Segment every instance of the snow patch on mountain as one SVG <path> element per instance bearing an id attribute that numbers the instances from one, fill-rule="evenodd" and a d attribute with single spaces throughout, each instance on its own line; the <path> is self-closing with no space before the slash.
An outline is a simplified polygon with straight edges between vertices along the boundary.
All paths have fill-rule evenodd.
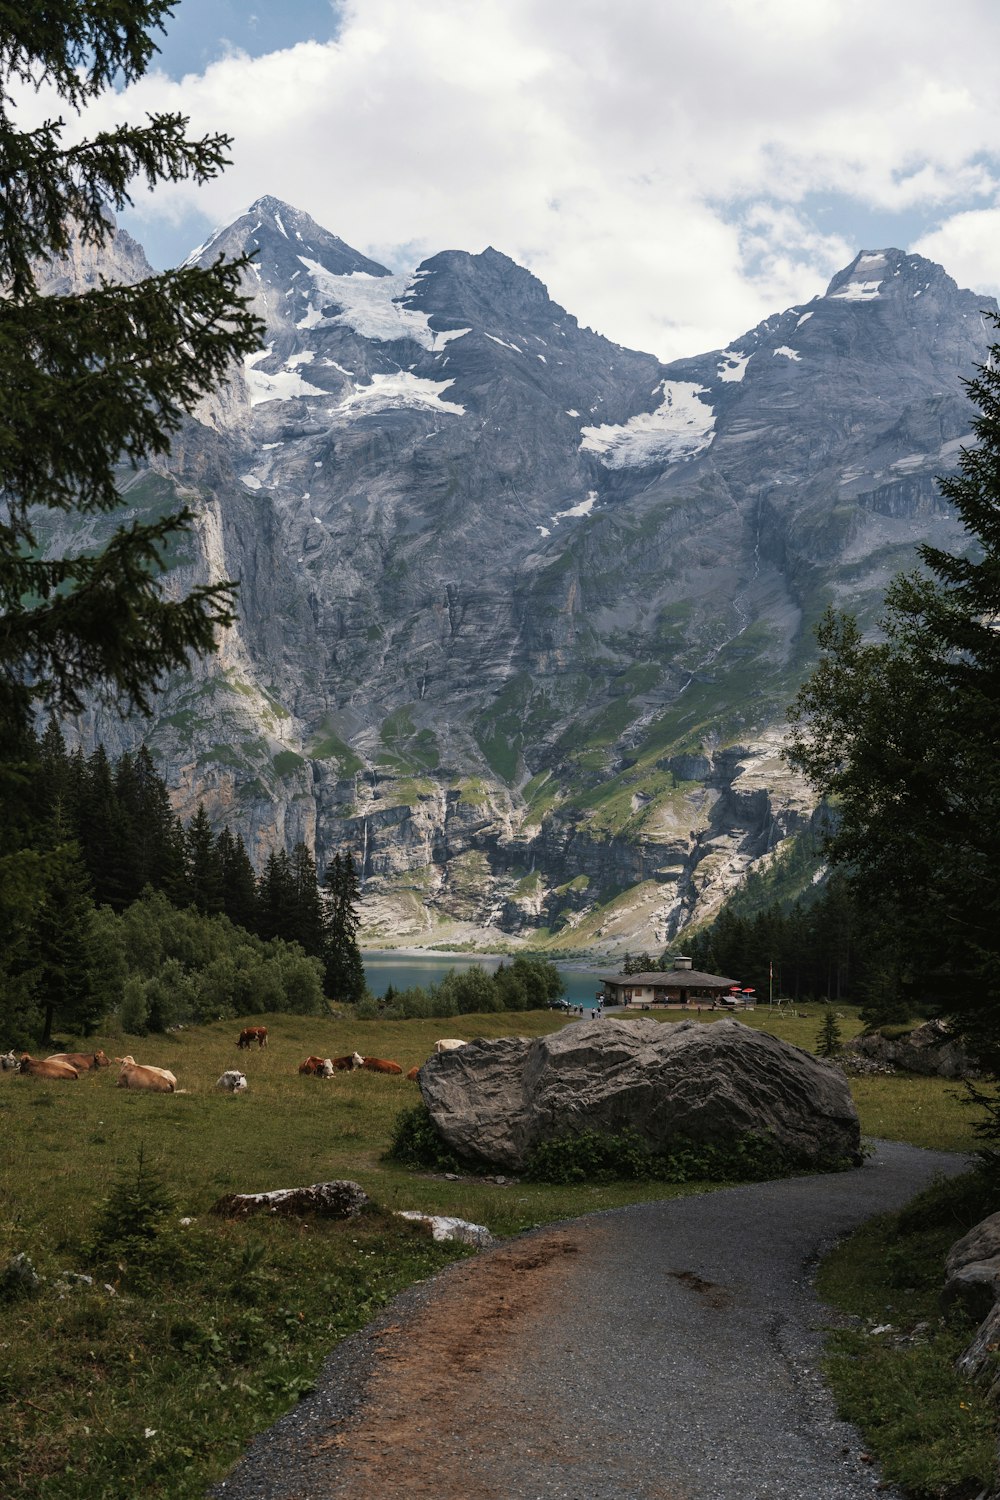
<path id="1" fill-rule="evenodd" d="M 485 337 L 489 339 L 498 345 L 509 349 L 517 353 L 522 354 L 525 352 L 513 344 L 492 334 L 486 333 Z M 539 358 L 543 358 L 541 355 Z"/>
<path id="2" fill-rule="evenodd" d="M 594 490 L 589 491 L 585 500 L 572 507 L 556 512 L 551 518 L 553 525 L 558 524 L 559 520 L 565 518 L 576 518 L 585 516 L 590 514 L 598 500 L 598 493 Z M 549 534 L 548 529 L 539 527 L 545 535 Z"/>
<path id="3" fill-rule="evenodd" d="M 718 368 L 717 377 L 721 382 L 741 382 L 744 378 L 746 368 L 750 355 L 737 350 L 726 349 L 722 351 Z"/>
<path id="4" fill-rule="evenodd" d="M 465 415 L 466 408 L 459 403 L 445 400 L 441 394 L 455 383 L 453 379 L 439 382 L 416 376 L 406 370 L 388 374 L 374 374 L 370 385 L 357 388 L 336 408 L 334 414 L 354 418 L 393 408 L 420 408 L 458 416 Z"/>
<path id="5" fill-rule="evenodd" d="M 244 367 L 251 406 L 274 400 L 291 400 L 306 396 L 322 396 L 326 393 L 307 382 L 298 372 L 296 365 L 308 362 L 314 357 L 311 353 L 293 355 L 278 372 L 270 373 L 256 369 L 256 365 L 270 355 L 274 345 L 270 345 L 265 349 L 244 357 Z"/>
<path id="6" fill-rule="evenodd" d="M 874 300 L 878 298 L 881 281 L 851 281 L 835 293 L 831 294 L 831 300 L 839 300 L 862 301 Z"/>
<path id="7" fill-rule="evenodd" d="M 704 387 L 688 382 L 663 381 L 658 389 L 662 389 L 663 401 L 653 412 L 637 414 L 621 425 L 609 424 L 582 428 L 581 450 L 596 454 L 607 468 L 617 469 L 690 458 L 710 445 L 714 437 L 715 415 L 712 407 L 698 398 Z"/>
<path id="8" fill-rule="evenodd" d="M 414 288 L 416 277 L 410 273 L 379 277 L 361 271 L 339 276 L 331 274 L 317 261 L 299 255 L 300 261 L 309 273 L 315 291 L 321 302 L 334 303 L 340 310 L 336 315 L 326 318 L 310 297 L 308 310 L 295 326 L 302 328 L 344 326 L 369 339 L 386 342 L 407 338 L 429 351 L 437 350 L 452 340 L 471 332 L 469 328 L 438 332 L 430 329 L 428 313 L 404 305 L 404 299 Z"/>
<path id="9" fill-rule="evenodd" d="M 773 356 L 783 356 L 792 361 L 801 361 L 801 354 L 788 346 L 779 346 L 773 350 Z"/>

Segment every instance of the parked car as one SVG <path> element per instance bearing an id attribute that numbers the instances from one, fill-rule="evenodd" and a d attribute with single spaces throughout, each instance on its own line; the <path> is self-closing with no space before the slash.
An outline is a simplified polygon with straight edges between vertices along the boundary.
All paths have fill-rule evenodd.
<path id="1" fill-rule="evenodd" d="M 559 998 L 547 1002 L 547 1008 L 563 1011 L 567 1011 L 576 1008 L 569 1000 L 563 998 Z"/>

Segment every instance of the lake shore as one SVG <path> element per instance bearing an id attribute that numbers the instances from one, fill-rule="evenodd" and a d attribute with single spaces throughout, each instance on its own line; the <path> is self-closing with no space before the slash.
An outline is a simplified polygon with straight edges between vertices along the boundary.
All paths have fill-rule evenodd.
<path id="1" fill-rule="evenodd" d="M 481 950 L 432 948 L 407 945 L 393 947 L 361 947 L 362 962 L 369 957 L 373 959 L 418 959 L 473 962 L 477 961 L 508 962 L 520 955 L 505 952 L 500 953 Z M 612 959 L 603 962 L 592 955 L 578 957 L 574 956 L 554 957 L 525 948 L 523 956 L 538 957 L 554 963 L 558 968 L 584 972 L 615 974 L 621 973 L 621 964 Z"/>

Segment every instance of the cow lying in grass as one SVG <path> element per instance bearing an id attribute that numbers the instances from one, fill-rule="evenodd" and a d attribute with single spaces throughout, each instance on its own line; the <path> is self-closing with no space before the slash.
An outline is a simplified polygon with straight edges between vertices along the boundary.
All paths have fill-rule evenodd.
<path id="1" fill-rule="evenodd" d="M 35 1059 L 25 1052 L 19 1062 L 19 1074 L 55 1081 L 62 1081 L 76 1080 L 79 1076 L 78 1070 L 68 1063 L 50 1059 Z"/>
<path id="2" fill-rule="evenodd" d="M 238 1093 L 248 1089 L 248 1082 L 246 1076 L 240 1071 L 233 1068 L 224 1072 L 216 1082 L 216 1087 L 234 1093 Z"/>
<path id="3" fill-rule="evenodd" d="M 377 1073 L 402 1075 L 403 1070 L 399 1063 L 395 1061 L 372 1057 L 364 1057 L 362 1061 L 362 1068 Z"/>
<path id="4" fill-rule="evenodd" d="M 175 1092 L 177 1088 L 177 1078 L 168 1070 L 148 1065 L 138 1065 L 130 1054 L 116 1060 L 120 1065 L 117 1087 L 156 1092 Z"/>
<path id="5" fill-rule="evenodd" d="M 334 1066 L 331 1059 L 310 1055 L 299 1065 L 298 1072 L 303 1075 L 327 1078 L 333 1076 Z"/>
<path id="6" fill-rule="evenodd" d="M 68 1063 L 80 1072 L 95 1070 L 110 1066 L 110 1061 L 102 1049 L 92 1053 L 66 1053 L 49 1055 L 48 1061 L 59 1061 Z"/>

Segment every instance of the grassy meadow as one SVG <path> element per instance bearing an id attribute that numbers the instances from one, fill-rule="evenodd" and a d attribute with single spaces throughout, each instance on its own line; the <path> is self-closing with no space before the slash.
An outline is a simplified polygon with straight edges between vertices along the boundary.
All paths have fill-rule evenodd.
<path id="1" fill-rule="evenodd" d="M 397 1060 L 405 1070 L 426 1060 L 437 1036 L 540 1035 L 574 1022 L 545 1011 L 432 1020 L 358 1022 L 272 1014 L 147 1037 L 96 1036 L 86 1044 L 173 1070 L 184 1093 L 156 1096 L 115 1088 L 115 1066 L 68 1083 L 48 1083 L 7 1073 L 0 1076 L 0 1270 L 23 1253 L 43 1280 L 30 1296 L 7 1277 L 0 1344 L 0 1493 L 11 1497 L 198 1496 L 233 1464 L 246 1441 L 306 1391 L 330 1346 L 374 1316 L 399 1290 L 469 1251 L 432 1242 L 421 1229 L 391 1216 L 399 1208 L 458 1215 L 504 1236 L 581 1213 L 694 1190 L 655 1182 L 553 1186 L 417 1174 L 382 1159 L 397 1116 L 420 1100 L 418 1087 L 403 1077 L 344 1072 L 327 1081 L 297 1074 L 306 1054 L 337 1055 L 355 1050 Z M 939 1080 L 879 1078 L 853 1082 L 865 1133 L 959 1150 L 973 1148 L 972 1117 L 955 1086 Z M 372 1211 L 348 1222 L 306 1223 L 258 1218 L 237 1223 L 211 1216 L 211 1205 L 223 1194 L 294 1186 L 341 1177 L 357 1180 L 374 1201 Z M 813 1051 L 822 1011 L 814 1006 L 804 1013 L 751 1012 L 742 1019 Z M 234 1046 L 241 1024 L 267 1024 L 270 1046 L 242 1053 Z M 235 1098 L 214 1089 L 219 1074 L 233 1065 L 247 1072 L 249 1091 Z M 841 1006 L 844 1039 L 860 1028 L 855 1013 Z M 117 1193 L 116 1217 L 103 1209 Z"/>

